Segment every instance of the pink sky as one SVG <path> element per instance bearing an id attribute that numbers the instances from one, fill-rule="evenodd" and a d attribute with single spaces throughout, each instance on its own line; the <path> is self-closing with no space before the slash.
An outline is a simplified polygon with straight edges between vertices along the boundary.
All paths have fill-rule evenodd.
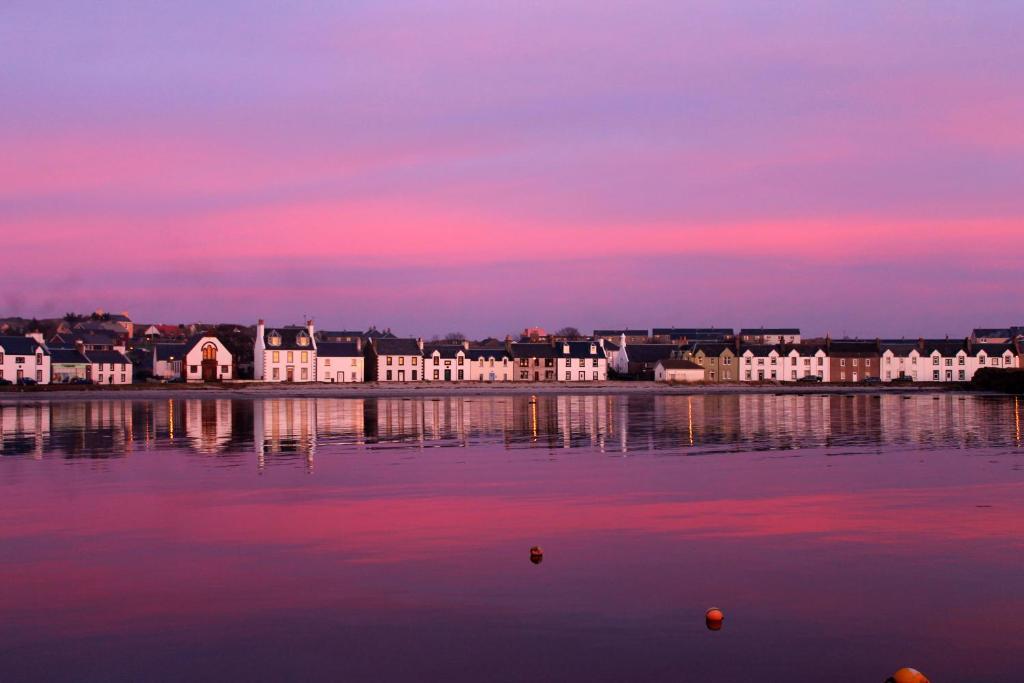
<path id="1" fill-rule="evenodd" d="M 312 315 L 324 327 L 388 326 L 409 334 L 504 334 L 528 326 L 799 325 L 810 333 L 878 335 L 962 335 L 975 325 L 1021 324 L 1020 275 L 1024 250 L 1024 93 L 1019 84 L 1024 51 L 1017 34 L 1024 10 L 1009 3 L 818 3 L 786 7 L 753 3 L 591 2 L 482 5 L 476 2 L 310 3 L 298 8 L 277 3 L 104 3 L 103 11 L 44 1 L 12 0 L 0 10 L 0 223 L 6 259 L 0 274 L 0 315 L 59 315 L 68 310 L 123 309 L 142 321 L 213 320 L 292 322 Z"/>

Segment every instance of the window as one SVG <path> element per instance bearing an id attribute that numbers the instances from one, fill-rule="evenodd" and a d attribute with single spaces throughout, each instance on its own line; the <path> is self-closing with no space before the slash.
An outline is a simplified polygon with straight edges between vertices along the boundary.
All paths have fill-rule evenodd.
<path id="1" fill-rule="evenodd" d="M 287 363 L 293 363 L 294 361 L 294 352 L 292 351 L 288 351 L 287 354 Z"/>
<path id="2" fill-rule="evenodd" d="M 965 365 L 965 358 L 963 355 L 959 355 L 958 358 L 958 365 L 962 366 Z"/>
<path id="3" fill-rule="evenodd" d="M 386 359 L 386 364 L 388 365 L 392 365 L 393 363 L 393 357 L 391 356 L 387 356 Z"/>
<path id="4" fill-rule="evenodd" d="M 818 366 L 823 366 L 824 357 L 823 356 L 819 356 L 817 359 L 818 363 L 817 361 Z"/>
<path id="5" fill-rule="evenodd" d="M 277 381 L 280 377 L 279 372 L 279 368 L 275 367 L 272 370 L 272 378 Z"/>
<path id="6" fill-rule="evenodd" d="M 859 363 L 858 359 L 854 358 L 853 360 L 852 358 L 852 365 L 853 367 L 857 367 L 859 364 Z"/>
<path id="7" fill-rule="evenodd" d="M 460 355 L 457 360 L 457 365 L 462 366 L 464 363 L 464 357 Z"/>
<path id="8" fill-rule="evenodd" d="M 324 365 L 328 367 L 331 365 L 331 359 L 329 358 L 325 358 L 324 361 Z"/>
<path id="9" fill-rule="evenodd" d="M 217 348 L 215 344 L 207 342 L 201 349 L 202 356 L 202 360 L 216 360 L 217 356 Z"/>
<path id="10" fill-rule="evenodd" d="M 411 365 L 416 366 L 418 363 L 418 358 L 414 356 L 411 359 Z"/>
<path id="11" fill-rule="evenodd" d="M 792 380 L 796 380 L 797 378 L 797 372 L 796 370 L 792 370 L 791 373 L 791 378 Z"/>
<path id="12" fill-rule="evenodd" d="M 402 366 L 403 365 L 405 364 L 405 357 L 403 356 L 399 356 L 398 359 L 398 365 Z"/>
<path id="13" fill-rule="evenodd" d="M 571 379 L 571 372 L 567 372 L 569 371 L 565 372 L 565 379 L 566 381 L 570 381 Z"/>
<path id="14" fill-rule="evenodd" d="M 25 362 L 25 358 L 22 356 L 16 356 L 15 359 L 15 363 L 18 364 L 22 364 Z"/>
<path id="15" fill-rule="evenodd" d="M 275 331 L 271 331 L 267 336 L 267 341 L 268 345 L 273 346 L 280 346 L 281 342 L 281 338 L 279 334 Z"/>
<path id="16" fill-rule="evenodd" d="M 599 373 L 597 372 L 593 372 L 593 380 L 596 381 L 599 379 Z"/>
<path id="17" fill-rule="evenodd" d="M 42 364 L 42 353 L 37 353 L 36 356 L 36 363 L 37 365 Z"/>
<path id="18" fill-rule="evenodd" d="M 387 370 L 386 373 L 386 379 L 387 381 L 391 381 L 392 379 L 392 370 Z"/>
<path id="19" fill-rule="evenodd" d="M 770 360 L 772 366 L 777 365 L 777 357 L 772 356 Z"/>
<path id="20" fill-rule="evenodd" d="M 280 352 L 278 351 L 273 351 L 272 354 L 272 360 L 275 364 L 280 362 Z"/>
<path id="21" fill-rule="evenodd" d="M 871 359 L 865 359 L 865 367 L 871 367 Z"/>
<path id="22" fill-rule="evenodd" d="M 844 358 L 842 359 L 840 359 L 840 367 L 845 367 L 846 365 L 846 359 Z"/>
<path id="23" fill-rule="evenodd" d="M 229 371 L 229 366 L 227 365 L 221 365 L 221 373 L 226 375 Z"/>
<path id="24" fill-rule="evenodd" d="M 933 365 L 938 366 L 940 363 L 939 357 L 940 356 L 936 355 L 932 357 Z"/>
<path id="25" fill-rule="evenodd" d="M 756 364 L 760 365 L 764 365 L 764 358 L 759 358 L 757 359 L 758 363 Z"/>
<path id="26" fill-rule="evenodd" d="M 958 377 L 959 381 L 965 381 L 965 370 L 959 370 L 958 373 Z"/>
<path id="27" fill-rule="evenodd" d="M 190 372 L 194 374 L 198 373 L 198 366 L 192 365 L 190 367 Z"/>
<path id="28" fill-rule="evenodd" d="M 841 371 L 840 375 L 840 379 L 841 381 L 845 381 L 845 371 Z"/>
<path id="29" fill-rule="evenodd" d="M 528 367 L 529 364 L 528 359 L 522 358 L 519 362 L 520 367 Z"/>
<path id="30" fill-rule="evenodd" d="M 411 377 L 412 381 L 416 381 L 417 379 L 417 371 L 413 370 L 411 373 Z M 415 358 L 412 359 L 415 361 Z"/>
<path id="31" fill-rule="evenodd" d="M 933 373 L 933 381 L 939 381 L 940 377 L 940 371 L 938 370 L 934 370 Z"/>
<path id="32" fill-rule="evenodd" d="M 300 355 L 302 364 L 303 363 L 308 363 L 309 359 L 309 352 L 307 351 L 302 351 Z"/>
<path id="33" fill-rule="evenodd" d="M 994 366 L 998 366 L 999 364 L 999 358 L 997 357 L 993 357 L 992 361 L 992 365 Z"/>
<path id="34" fill-rule="evenodd" d="M 296 342 L 298 346 L 304 347 L 309 345 L 309 336 L 304 332 L 300 332 L 296 337 Z"/>
<path id="35" fill-rule="evenodd" d="M 123 374 L 121 376 L 121 383 L 126 383 L 126 376 L 127 375 Z M 40 375 L 42 374 L 40 373 L 39 373 Z"/>
<path id="36" fill-rule="evenodd" d="M 986 358 L 984 355 L 980 355 L 978 359 L 979 366 L 980 365 L 985 365 L 986 363 Z"/>
<path id="37" fill-rule="evenodd" d="M 945 361 L 945 365 L 950 367 L 953 365 L 952 360 L 954 359 L 950 358 L 946 358 Z"/>
<path id="38" fill-rule="evenodd" d="M 731 365 L 732 363 L 732 357 L 730 356 L 725 356 L 722 360 L 723 365 Z"/>
<path id="39" fill-rule="evenodd" d="M 461 370 L 461 369 L 457 371 L 457 379 L 461 382 L 464 378 L 464 370 Z"/>
<path id="40" fill-rule="evenodd" d="M 351 381 L 353 381 L 353 382 L 357 380 L 357 374 L 354 372 L 352 372 L 351 375 Z"/>

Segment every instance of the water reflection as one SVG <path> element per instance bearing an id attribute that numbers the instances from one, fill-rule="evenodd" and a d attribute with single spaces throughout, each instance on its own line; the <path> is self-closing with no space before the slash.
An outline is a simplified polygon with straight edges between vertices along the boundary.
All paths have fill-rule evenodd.
<path id="1" fill-rule="evenodd" d="M 507 448 L 584 449 L 623 454 L 639 451 L 663 451 L 695 454 L 757 450 L 792 450 L 822 448 L 857 451 L 910 444 L 922 448 L 1020 447 L 1022 402 L 1017 398 L 944 394 L 902 395 L 727 395 L 693 396 L 633 395 L 570 395 L 479 397 L 326 399 L 322 398 L 115 400 L 40 402 L 0 405 L 0 451 L 5 455 L 58 455 L 68 458 L 107 458 L 155 448 L 182 448 L 201 455 L 254 451 L 262 468 L 270 460 L 302 462 L 311 468 L 319 448 L 346 449 L 464 447 L 483 443 Z"/>

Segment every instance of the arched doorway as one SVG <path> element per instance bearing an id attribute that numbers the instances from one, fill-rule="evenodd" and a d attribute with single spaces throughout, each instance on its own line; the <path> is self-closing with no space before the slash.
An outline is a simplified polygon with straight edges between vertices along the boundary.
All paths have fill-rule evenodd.
<path id="1" fill-rule="evenodd" d="M 211 342 L 207 342 L 201 349 L 202 355 L 202 379 L 204 382 L 213 381 L 217 381 L 218 377 L 217 372 L 217 345 Z"/>

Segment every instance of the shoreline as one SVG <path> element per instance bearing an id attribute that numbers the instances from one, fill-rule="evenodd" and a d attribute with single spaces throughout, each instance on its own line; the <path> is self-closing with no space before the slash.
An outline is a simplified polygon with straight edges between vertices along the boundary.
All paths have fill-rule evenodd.
<path id="1" fill-rule="evenodd" d="M 57 385 L 47 385 L 31 387 L 4 387 L 0 392 L 0 403 L 20 403 L 49 400 L 128 399 L 150 400 L 168 398 L 216 398 L 249 399 L 281 397 L 294 398 L 347 398 L 485 396 L 518 395 L 674 395 L 757 394 L 819 395 L 824 394 L 917 394 L 959 392 L 982 393 L 960 385 L 929 384 L 871 385 L 824 384 L 800 386 L 788 384 L 679 384 L 675 385 L 646 381 L 617 382 L 571 383 L 436 383 L 281 384 L 267 383 L 167 384 L 107 386 L 84 385 L 73 388 Z"/>

